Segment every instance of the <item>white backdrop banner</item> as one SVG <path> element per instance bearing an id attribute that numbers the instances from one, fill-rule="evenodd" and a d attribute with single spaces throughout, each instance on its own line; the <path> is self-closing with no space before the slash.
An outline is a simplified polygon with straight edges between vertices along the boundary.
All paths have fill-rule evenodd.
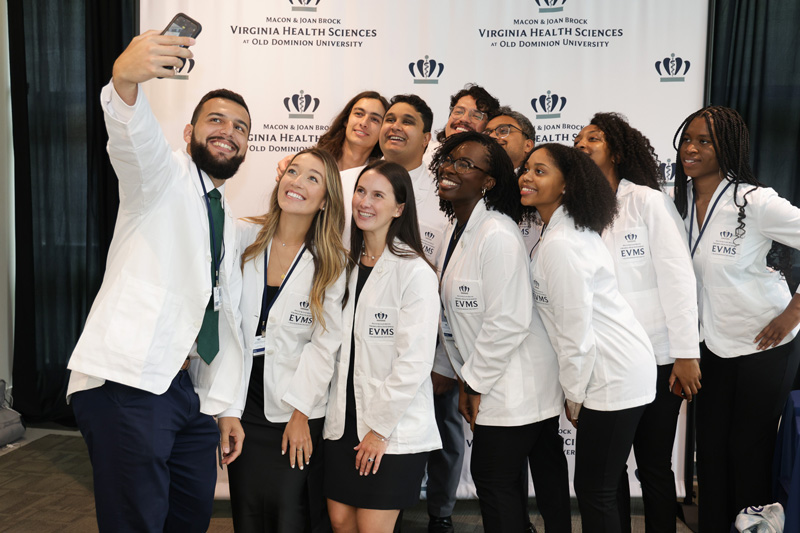
<path id="1" fill-rule="evenodd" d="M 208 91 L 222 86 L 243 94 L 250 108 L 253 122 L 247 158 L 238 175 L 226 186 L 226 195 L 239 217 L 263 213 L 274 182 L 276 163 L 286 155 L 315 144 L 333 118 L 353 95 L 364 90 L 377 90 L 388 98 L 399 93 L 417 93 L 434 110 L 434 132 L 444 127 L 448 115 L 449 97 L 468 83 L 479 83 L 502 102 L 529 117 L 537 130 L 537 142 L 569 143 L 596 111 L 619 111 L 649 137 L 662 163 L 662 171 L 668 180 L 674 174 L 675 154 L 671 139 L 681 120 L 702 105 L 708 3 L 694 0 L 494 0 L 406 1 L 302 0 L 241 0 L 222 4 L 211 0 L 140 0 L 140 28 L 162 30 L 178 11 L 198 20 L 203 28 L 193 49 L 195 59 L 187 63 L 176 79 L 153 80 L 144 88 L 172 146 L 182 146 L 182 131 L 196 102 Z M 574 453 L 574 432 L 563 424 L 566 454 Z M 475 496 L 468 472 L 461 496 Z M 641 494 L 631 467 L 632 494 Z M 675 472 L 682 472 L 682 458 L 676 456 Z"/>

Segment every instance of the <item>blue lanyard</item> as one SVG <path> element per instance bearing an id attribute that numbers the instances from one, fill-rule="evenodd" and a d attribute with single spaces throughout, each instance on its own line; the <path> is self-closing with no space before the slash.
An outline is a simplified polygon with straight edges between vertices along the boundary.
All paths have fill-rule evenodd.
<path id="1" fill-rule="evenodd" d="M 696 241 L 693 247 L 692 246 L 693 225 L 695 217 L 695 208 L 696 202 L 694 188 L 693 191 L 693 198 L 690 219 L 690 226 L 688 236 L 688 240 L 691 251 L 691 256 L 693 257 L 711 217 L 720 199 L 725 193 L 732 183 L 729 181 L 725 187 L 717 197 L 714 202 L 711 208 L 707 213 L 704 222 L 701 227 Z"/>
<path id="2" fill-rule="evenodd" d="M 220 266 L 225 254 L 224 238 L 222 243 L 220 257 L 217 259 L 215 236 L 214 221 L 207 190 L 204 183 L 201 172 L 197 164 L 196 167 L 203 191 L 206 205 L 209 222 L 211 238 L 211 253 L 214 261 L 215 271 L 215 279 L 212 287 L 219 287 L 219 278 Z"/>
<path id="3" fill-rule="evenodd" d="M 264 255 L 264 287 L 262 295 L 261 322 L 261 328 L 262 336 L 266 329 L 266 323 L 269 312 L 280 294 L 283 288 L 288 281 L 295 268 L 299 262 L 305 250 L 305 245 L 303 245 L 297 255 L 294 262 L 282 282 L 274 296 L 268 303 L 267 298 L 267 282 L 268 254 L 266 249 Z"/>

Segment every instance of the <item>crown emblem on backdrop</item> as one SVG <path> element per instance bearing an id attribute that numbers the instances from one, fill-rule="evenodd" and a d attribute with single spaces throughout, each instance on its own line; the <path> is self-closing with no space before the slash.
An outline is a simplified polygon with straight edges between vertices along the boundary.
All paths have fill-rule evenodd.
<path id="1" fill-rule="evenodd" d="M 536 114 L 536 118 L 541 119 L 560 118 L 561 114 L 560 113 L 564 108 L 567 102 L 566 98 L 559 95 L 548 90 L 547 93 L 534 98 L 531 101 L 531 105 Z"/>
<path id="2" fill-rule="evenodd" d="M 536 0 L 536 3 L 539 7 L 539 13 L 548 13 L 559 12 L 563 11 L 563 6 L 566 2 L 566 0 Z"/>
<path id="3" fill-rule="evenodd" d="M 289 2 L 292 6 L 292 11 L 316 12 L 317 10 L 316 6 L 319 4 L 320 0 L 289 0 Z"/>
<path id="4" fill-rule="evenodd" d="M 414 84 L 438 84 L 438 79 L 441 75 L 444 68 L 444 64 L 435 60 L 426 55 L 423 59 L 420 59 L 415 62 L 409 63 L 408 67 L 411 74 L 414 78 Z"/>
<path id="5" fill-rule="evenodd" d="M 673 181 L 674 179 L 676 168 L 676 164 L 670 161 L 672 159 L 667 159 L 666 163 L 661 163 L 659 166 L 659 173 L 663 181 L 668 182 Z"/>
<path id="6" fill-rule="evenodd" d="M 301 90 L 290 97 L 286 97 L 283 102 L 285 107 L 289 113 L 289 118 L 314 118 L 313 112 L 317 110 L 320 102 L 319 98 L 315 98 Z"/>
<path id="7" fill-rule="evenodd" d="M 673 53 L 671 55 L 655 63 L 655 69 L 661 78 L 660 82 L 681 82 L 685 81 L 685 76 L 690 68 L 691 63 L 677 56 Z"/>

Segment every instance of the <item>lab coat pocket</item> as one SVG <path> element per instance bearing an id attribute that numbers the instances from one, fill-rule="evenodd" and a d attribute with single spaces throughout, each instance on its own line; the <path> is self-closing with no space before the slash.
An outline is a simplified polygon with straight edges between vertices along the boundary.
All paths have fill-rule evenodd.
<path id="1" fill-rule="evenodd" d="M 754 339 L 765 326 L 782 311 L 781 306 L 776 306 L 761 294 L 757 280 L 753 280 L 734 287 L 719 287 L 706 289 L 713 312 L 713 316 L 720 317 L 725 323 L 719 326 L 721 330 L 740 332 L 743 338 Z"/>
<path id="2" fill-rule="evenodd" d="M 480 280 L 454 279 L 453 284 L 453 290 L 451 291 L 452 307 L 456 313 L 467 314 L 474 314 L 483 313 L 485 309 L 484 297 L 482 293 L 482 285 Z"/>
<path id="3" fill-rule="evenodd" d="M 646 227 L 641 226 L 639 227 L 625 228 L 614 232 L 614 253 L 617 255 L 615 263 L 618 266 L 623 268 L 630 267 L 639 267 L 646 263 L 650 254 L 648 238 L 648 232 Z"/>
<path id="4" fill-rule="evenodd" d="M 104 300 L 104 306 L 97 311 L 107 317 L 108 324 L 105 334 L 105 341 L 110 350 L 124 353 L 132 359 L 154 363 L 160 362 L 171 343 L 171 339 L 155 338 L 156 327 L 160 333 L 174 332 L 173 322 L 182 314 L 177 309 L 176 298 L 164 288 L 130 276 L 127 276 L 111 290 L 117 294 L 110 294 Z M 158 340 L 161 350 L 157 346 L 151 347 L 153 340 Z"/>

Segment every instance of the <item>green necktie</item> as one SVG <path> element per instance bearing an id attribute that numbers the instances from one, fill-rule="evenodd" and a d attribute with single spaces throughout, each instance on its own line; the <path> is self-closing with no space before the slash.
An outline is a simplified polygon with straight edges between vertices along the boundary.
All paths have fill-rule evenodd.
<path id="1" fill-rule="evenodd" d="M 197 351 L 201 358 L 209 365 L 219 351 L 218 312 L 213 309 L 213 292 L 205 311 L 203 322 L 197 337 Z M 221 203 L 221 193 L 216 189 L 212 189 L 208 194 L 213 224 L 210 224 L 210 245 L 216 261 L 212 260 L 210 267 L 212 287 L 216 285 L 216 277 L 215 264 L 221 262 L 220 255 L 222 247 L 224 220 L 224 213 Z"/>

